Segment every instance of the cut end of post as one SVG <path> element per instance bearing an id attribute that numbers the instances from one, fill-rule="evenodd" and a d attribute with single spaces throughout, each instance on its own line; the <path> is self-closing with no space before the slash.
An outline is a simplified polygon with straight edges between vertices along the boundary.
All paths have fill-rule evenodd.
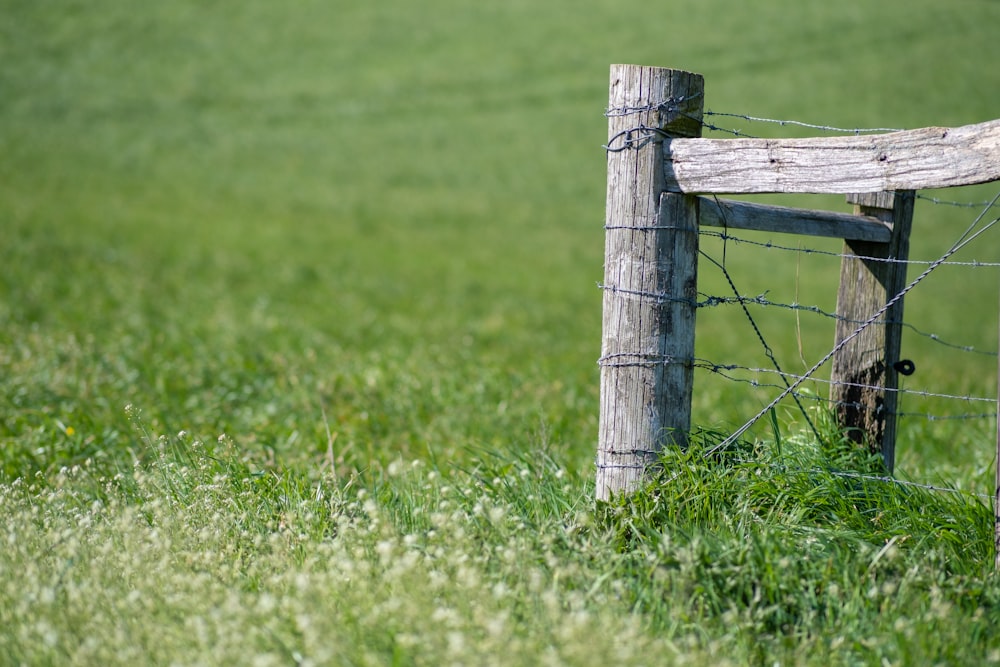
<path id="1" fill-rule="evenodd" d="M 704 78 L 700 74 L 679 70 L 636 65 L 617 64 L 610 66 L 609 105 L 606 114 L 609 119 L 609 130 L 636 129 L 644 128 L 655 132 L 658 138 L 665 137 L 692 138 L 701 137 L 703 110 Z M 614 123 L 614 119 L 621 119 L 619 123 Z M 610 135 L 609 142 L 615 137 Z"/>

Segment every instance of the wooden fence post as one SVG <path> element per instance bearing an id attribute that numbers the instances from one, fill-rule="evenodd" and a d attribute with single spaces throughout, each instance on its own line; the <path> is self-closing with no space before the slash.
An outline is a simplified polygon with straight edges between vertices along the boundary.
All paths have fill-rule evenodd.
<path id="1" fill-rule="evenodd" d="M 880 452 L 889 472 L 894 469 L 898 374 L 912 372 L 913 365 L 900 359 L 903 312 L 902 299 L 885 313 L 884 322 L 869 327 L 841 349 L 833 358 L 831 398 L 840 424 L 854 441 L 867 444 L 872 452 Z M 844 254 L 858 257 L 843 257 L 837 304 L 836 344 L 838 344 L 905 288 L 909 240 L 915 196 L 913 191 L 895 191 L 848 196 L 848 202 L 855 204 L 855 214 L 875 217 L 893 226 L 889 243 L 845 241 Z M 896 262 L 874 261 L 860 257 L 900 260 Z"/>
<path id="2" fill-rule="evenodd" d="M 689 431 L 696 296 L 698 201 L 691 195 L 665 195 L 664 159 L 671 137 L 698 137 L 701 133 L 704 81 L 700 75 L 675 70 L 629 65 L 614 65 L 611 69 L 608 116 L 609 125 L 606 233 L 599 439 L 596 466 L 596 497 L 601 500 L 637 489 L 645 480 L 647 470 L 657 462 L 659 450 L 669 441 L 684 446 Z"/>

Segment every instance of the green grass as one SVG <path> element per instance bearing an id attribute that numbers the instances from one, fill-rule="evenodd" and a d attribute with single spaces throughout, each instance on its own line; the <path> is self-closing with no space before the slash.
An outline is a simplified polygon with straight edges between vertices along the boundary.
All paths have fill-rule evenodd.
<path id="1" fill-rule="evenodd" d="M 872 470 L 870 462 L 809 441 L 802 417 L 786 405 L 752 431 L 744 453 L 702 462 L 696 450 L 667 461 L 667 476 L 629 505 L 596 514 L 591 498 L 596 433 L 604 202 L 607 72 L 614 61 L 701 71 L 709 109 L 849 127 L 959 125 L 996 118 L 1000 48 L 992 33 L 1000 6 L 980 1 L 809 3 L 775 0 L 744 7 L 717 0 L 673 7 L 610 2 L 406 3 L 215 3 L 31 2 L 0 0 L 0 517 L 0 664 L 238 663 L 402 664 L 566 662 L 570 664 L 676 662 L 979 663 L 996 655 L 999 588 L 990 570 L 991 510 L 974 498 L 839 476 L 838 470 Z M 896 451 L 902 477 L 991 494 L 995 422 L 906 419 Z M 998 320 L 995 269 L 945 268 L 906 298 L 907 321 L 946 340 L 995 351 Z M 741 293 L 834 308 L 837 260 L 729 245 L 724 256 Z M 954 351 L 907 332 L 903 351 L 919 369 L 906 386 L 940 393 L 996 395 L 996 358 Z M 702 375 L 696 377 L 695 423 L 711 443 L 760 409 L 773 394 Z M 831 323 L 770 309 L 753 311 L 786 370 L 807 368 L 831 347 Z M 742 314 L 721 308 L 699 312 L 698 355 L 723 363 L 765 363 Z M 919 201 L 911 255 L 936 259 L 976 213 Z M 993 410 L 908 396 L 903 410 L 941 414 Z M 992 233 L 956 258 L 996 261 L 1000 245 Z M 970 201 L 989 199 L 996 189 L 980 187 L 928 194 Z M 726 296 L 725 281 L 703 261 L 701 290 Z M 800 130 L 734 120 L 726 124 L 777 137 Z M 802 197 L 780 202 L 846 210 L 839 198 Z M 776 237 L 776 242 L 837 250 L 837 244 Z"/>
<path id="2" fill-rule="evenodd" d="M 793 437 L 781 458 L 766 448 L 746 448 L 706 462 L 698 448 L 666 458 L 667 473 L 647 490 L 594 516 L 589 477 L 568 471 L 552 458 L 520 450 L 470 452 L 465 469 L 442 472 L 417 460 L 342 483 L 330 474 L 313 480 L 251 461 L 228 440 L 204 444 L 188 435 L 153 438 L 137 423 L 148 460 L 110 478 L 95 476 L 88 465 L 66 469 L 48 480 L 21 479 L 1 488 L 6 515 L 4 571 L 19 573 L 0 584 L 0 648 L 10 664 L 232 663 L 287 664 L 590 664 L 605 663 L 980 664 L 995 660 L 1000 591 L 987 573 L 992 552 L 989 509 L 974 499 L 831 474 L 831 465 L 874 466 L 856 455 L 824 451 Z"/>

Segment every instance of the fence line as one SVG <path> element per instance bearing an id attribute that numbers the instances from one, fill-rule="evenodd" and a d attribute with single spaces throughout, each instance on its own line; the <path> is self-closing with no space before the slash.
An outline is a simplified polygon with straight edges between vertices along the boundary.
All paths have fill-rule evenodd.
<path id="1" fill-rule="evenodd" d="M 848 343 L 859 335 L 876 321 L 953 254 L 976 238 L 999 221 L 1000 219 L 994 219 L 980 230 L 972 232 L 989 210 L 987 207 L 944 254 L 927 268 L 873 315 L 839 343 L 787 389 L 782 392 L 763 409 L 718 445 L 709 450 L 709 454 L 729 446 L 744 434 L 794 389 L 808 379 L 814 379 L 812 376 Z M 1000 192 L 992 201 L 1000 200 Z M 883 387 L 882 391 L 889 391 L 888 387 Z"/>
<path id="2" fill-rule="evenodd" d="M 703 368 L 738 381 L 776 388 L 780 393 L 760 412 L 708 452 L 714 452 L 735 442 L 781 401 L 791 396 L 808 421 L 809 417 L 799 400 L 821 400 L 862 413 L 876 413 L 878 395 L 887 401 L 876 421 L 898 416 L 919 416 L 929 419 L 982 419 L 996 414 L 934 415 L 896 410 L 894 395 L 983 402 L 994 399 L 904 389 L 896 386 L 895 373 L 908 374 L 898 357 L 899 332 L 904 327 L 944 346 L 964 352 L 997 355 L 944 341 L 903 321 L 901 299 L 940 266 L 997 267 L 1000 263 L 957 262 L 951 258 L 999 221 L 999 217 L 979 226 L 1000 197 L 983 203 L 980 215 L 940 258 L 924 262 L 907 259 L 907 236 L 914 198 L 948 206 L 979 207 L 976 202 L 954 202 L 915 194 L 908 187 L 941 187 L 1000 179 L 999 120 L 955 129 L 929 128 L 899 132 L 892 128 L 847 129 L 834 126 L 702 110 L 703 82 L 699 76 L 673 70 L 615 65 L 608 108 L 608 208 L 604 290 L 605 334 L 601 358 L 601 418 L 598 454 L 598 498 L 633 489 L 664 439 L 681 439 L 690 420 L 690 369 Z M 711 222 L 726 229 L 715 237 L 769 248 L 838 257 L 843 266 L 887 267 L 888 275 L 904 276 L 903 282 L 885 289 L 884 301 L 864 302 L 830 312 L 819 307 L 773 302 L 765 296 L 743 297 L 723 261 L 702 255 L 721 270 L 734 295 L 700 295 L 694 288 L 695 265 L 685 265 L 684 253 L 698 248 L 685 239 L 713 233 L 699 229 L 697 198 L 688 192 L 843 192 L 847 188 L 874 194 L 849 197 L 856 215 L 818 213 L 715 200 Z M 748 307 L 753 305 L 812 312 L 838 322 L 837 344 L 803 374 L 785 373 Z M 715 364 L 693 358 L 694 312 L 697 308 L 738 304 L 774 369 Z M 726 117 L 856 135 L 802 140 L 699 139 L 703 128 L 747 137 L 740 130 L 724 130 L 705 118 Z M 860 234 L 839 253 L 762 243 L 732 236 L 730 228 L 827 235 Z M 880 329 L 896 332 L 887 338 L 878 333 L 874 351 L 890 365 L 843 376 L 836 364 L 862 360 L 841 354 Z M 810 380 L 845 389 L 824 400 L 797 390 Z M 773 375 L 782 383 L 771 385 L 736 377 L 733 371 Z M 829 380 L 816 378 L 817 370 L 833 358 L 835 375 Z M 920 276 L 906 284 L 904 270 L 910 264 L 923 266 Z M 816 177 L 817 169 L 835 169 L 836 179 Z M 794 229 L 798 218 L 811 220 L 809 231 Z M 691 320 L 682 333 L 672 328 L 677 320 Z M 841 299 L 849 276 L 842 267 Z M 740 218 L 737 226 L 726 219 L 729 210 Z M 783 219 L 780 226 L 765 221 L 776 214 Z M 681 406 L 676 415 L 661 416 L 675 405 Z M 872 350 L 871 340 L 865 340 L 863 350 Z M 641 332 L 626 329 L 639 323 Z M 613 470 L 630 471 L 623 478 Z"/>

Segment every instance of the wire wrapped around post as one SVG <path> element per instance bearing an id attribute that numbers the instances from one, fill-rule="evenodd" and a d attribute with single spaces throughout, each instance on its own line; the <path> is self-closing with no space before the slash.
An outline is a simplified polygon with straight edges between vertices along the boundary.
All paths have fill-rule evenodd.
<path id="1" fill-rule="evenodd" d="M 620 65 L 612 66 L 609 105 L 608 177 L 601 369 L 601 400 L 596 482 L 596 498 L 602 500 L 633 491 L 643 484 L 667 442 L 684 447 L 690 426 L 695 314 L 697 308 L 698 202 L 696 196 L 665 193 L 665 160 L 672 137 L 700 137 L 704 86 L 701 75 L 659 68 Z"/>

